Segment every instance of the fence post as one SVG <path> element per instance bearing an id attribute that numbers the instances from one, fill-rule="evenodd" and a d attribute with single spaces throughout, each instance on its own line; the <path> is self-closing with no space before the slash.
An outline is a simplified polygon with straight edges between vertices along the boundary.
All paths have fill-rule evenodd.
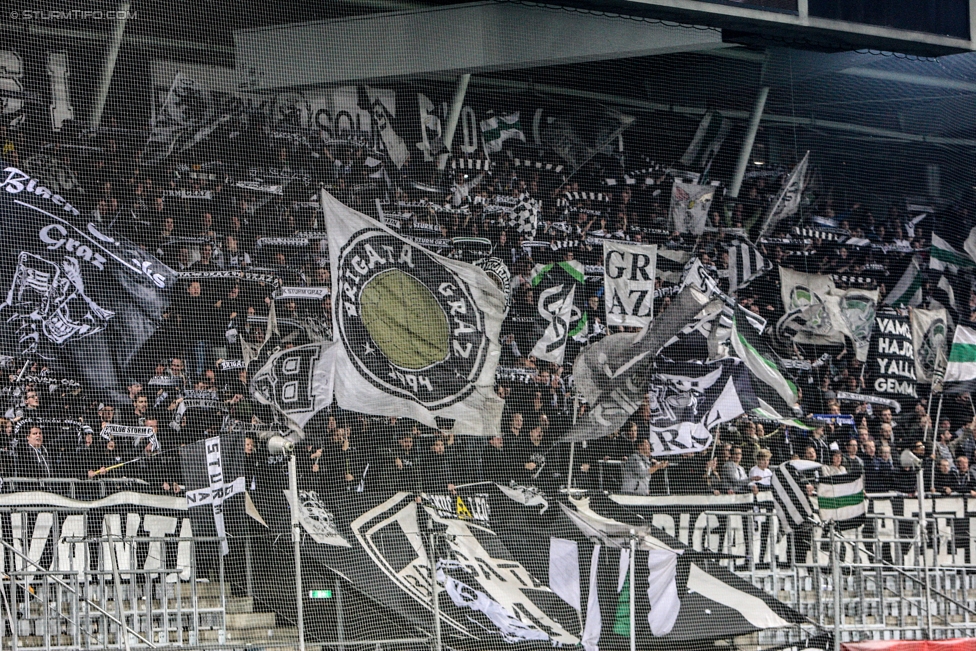
<path id="1" fill-rule="evenodd" d="M 831 532 L 831 554 L 832 576 L 834 596 L 834 624 L 833 628 L 834 636 L 834 642 L 833 647 L 834 651 L 841 651 L 841 633 L 843 617 L 842 594 L 842 576 L 840 564 L 839 543 L 836 533 L 836 524 L 832 523 L 830 528 Z"/>
<path id="2" fill-rule="evenodd" d="M 299 651 L 305 651 L 305 643 L 303 609 L 303 585 L 301 573 L 300 526 L 298 515 L 299 503 L 297 485 L 297 471 L 296 456 L 292 451 L 289 455 L 289 490 L 292 504 L 291 511 L 291 523 L 295 570 L 296 598 L 296 615 L 299 638 Z"/>
<path id="3" fill-rule="evenodd" d="M 629 584 L 629 616 L 630 624 L 629 628 L 630 638 L 630 651 L 636 651 L 636 634 L 635 625 L 636 621 L 635 614 L 635 567 L 636 545 L 636 530 L 630 529 L 630 547 L 629 570 L 630 577 Z"/>
<path id="4" fill-rule="evenodd" d="M 439 600 L 439 588 L 437 580 L 437 571 L 436 567 L 437 561 L 437 533 L 430 533 L 430 546 L 431 550 L 429 559 L 433 613 L 434 615 L 434 651 L 442 651 L 441 626 Z"/>

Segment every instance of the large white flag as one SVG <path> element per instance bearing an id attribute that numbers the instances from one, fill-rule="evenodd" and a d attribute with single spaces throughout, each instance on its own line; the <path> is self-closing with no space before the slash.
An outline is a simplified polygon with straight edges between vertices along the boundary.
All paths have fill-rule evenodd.
<path id="1" fill-rule="evenodd" d="M 858 361 L 866 361 L 875 318 L 878 295 L 878 290 L 839 290 L 830 276 L 802 273 L 780 266 L 781 290 L 785 313 L 777 324 L 776 334 L 781 340 L 801 343 L 823 345 L 833 343 L 843 343 L 845 336 L 851 340 Z"/>
<path id="2" fill-rule="evenodd" d="M 707 223 L 708 211 L 714 196 L 716 187 L 711 185 L 700 185 L 696 183 L 675 179 L 672 189 L 670 208 L 670 217 L 676 231 L 680 233 L 690 233 L 694 235 L 701 235 Z"/>
<path id="3" fill-rule="evenodd" d="M 333 301 L 333 331 L 336 335 L 334 395 L 339 407 L 379 415 L 408 417 L 436 427 L 435 416 L 455 420 L 454 432 L 463 434 L 488 435 L 498 431 L 502 402 L 493 392 L 495 371 L 500 351 L 499 336 L 505 309 L 505 296 L 485 272 L 473 265 L 439 256 L 406 239 L 376 221 L 348 207 L 323 190 L 321 202 L 328 232 Z"/>
<path id="4" fill-rule="evenodd" d="M 642 245 L 608 241 L 604 242 L 604 282 L 607 326 L 620 326 L 645 327 L 653 318 L 653 310 L 657 249 L 657 245 Z"/>

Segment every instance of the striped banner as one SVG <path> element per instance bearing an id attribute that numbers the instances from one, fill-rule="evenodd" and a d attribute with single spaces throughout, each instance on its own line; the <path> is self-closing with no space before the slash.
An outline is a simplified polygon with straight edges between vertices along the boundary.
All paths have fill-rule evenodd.
<path id="1" fill-rule="evenodd" d="M 862 526 L 866 520 L 867 506 L 864 489 L 864 478 L 861 472 L 835 475 L 821 478 L 817 491 L 818 497 L 817 502 L 821 520 L 825 522 L 834 522 L 841 529 L 847 529 Z"/>
<path id="2" fill-rule="evenodd" d="M 801 473 L 819 468 L 822 465 L 816 462 L 799 460 L 787 462 L 775 467 L 771 479 L 775 509 L 784 533 L 791 533 L 807 524 L 813 521 L 813 507 L 806 491 L 806 483 Z"/>

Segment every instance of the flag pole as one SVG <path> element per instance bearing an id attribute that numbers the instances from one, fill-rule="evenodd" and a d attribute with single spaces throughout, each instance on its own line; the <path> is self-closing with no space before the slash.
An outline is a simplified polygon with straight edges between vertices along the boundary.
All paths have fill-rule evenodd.
<path id="1" fill-rule="evenodd" d="M 925 511 L 924 482 L 924 465 L 919 466 L 917 483 L 919 542 L 922 567 L 924 574 L 924 584 L 926 596 L 926 638 L 932 640 L 931 585 L 928 560 L 926 552 L 927 527 L 927 517 Z M 933 555 L 937 551 L 933 546 Z"/>
<path id="2" fill-rule="evenodd" d="M 831 537 L 832 577 L 834 597 L 833 647 L 834 651 L 841 651 L 841 629 L 843 617 L 842 608 L 842 593 L 840 560 L 838 550 L 838 542 L 835 521 L 830 524 Z"/>
<path id="3" fill-rule="evenodd" d="M 569 465 L 567 476 L 567 490 L 572 492 L 572 484 L 574 463 L 575 447 L 575 441 L 572 441 L 570 446 Z M 572 422 L 574 429 L 577 422 L 579 405 L 579 400 L 578 395 L 574 395 L 573 400 L 573 420 Z"/>
<path id="4" fill-rule="evenodd" d="M 634 529 L 630 529 L 630 548 L 629 569 L 630 573 L 629 588 L 629 617 L 630 651 L 636 651 L 636 637 L 635 624 L 636 620 L 635 613 L 635 597 L 636 593 L 635 586 L 635 566 L 636 544 L 636 533 Z"/>
<path id="5" fill-rule="evenodd" d="M 932 443 L 933 449 L 933 455 L 938 436 L 938 425 L 941 414 L 943 403 L 944 393 L 940 392 L 939 395 L 940 398 L 937 410 L 936 420 L 932 423 L 933 439 Z M 931 489 L 934 493 L 935 488 L 934 483 L 935 473 L 933 471 L 931 479 Z"/>
<path id="6" fill-rule="evenodd" d="M 437 550 L 437 533 L 433 531 L 430 535 L 430 544 L 431 550 L 429 560 L 430 568 L 431 590 L 432 604 L 434 615 L 434 651 L 442 651 L 441 617 L 439 599 L 439 588 L 437 580 L 436 560 Z M 433 528 L 433 521 L 429 520 L 427 525 Z"/>
<path id="7" fill-rule="evenodd" d="M 298 513 L 299 503 L 298 499 L 296 454 L 292 452 L 289 456 L 289 494 L 292 502 L 291 507 L 291 523 L 295 570 L 297 627 L 299 635 L 299 651 L 305 651 L 305 638 L 303 608 L 303 585 L 301 573 L 300 524 Z"/>

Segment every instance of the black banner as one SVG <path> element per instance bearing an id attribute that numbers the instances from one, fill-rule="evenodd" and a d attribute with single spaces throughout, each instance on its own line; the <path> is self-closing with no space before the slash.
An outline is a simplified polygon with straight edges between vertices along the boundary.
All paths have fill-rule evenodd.
<path id="1" fill-rule="evenodd" d="M 0 225 L 7 243 L 0 257 L 0 285 L 6 292 L 6 299 L 0 306 L 0 354 L 42 360 L 57 367 L 58 374 L 84 377 L 84 384 L 101 392 L 100 398 L 121 403 L 128 401 L 124 388 L 130 363 L 161 322 L 175 278 L 174 272 L 155 258 L 100 225 L 85 221 L 76 207 L 42 181 L 11 165 L 0 171 Z"/>
<path id="2" fill-rule="evenodd" d="M 913 346 L 910 322 L 908 316 L 901 316 L 890 310 L 878 314 L 870 346 L 868 362 L 869 380 L 868 391 L 876 395 L 895 400 L 901 405 L 903 411 L 910 409 L 917 400 L 916 378 Z"/>

